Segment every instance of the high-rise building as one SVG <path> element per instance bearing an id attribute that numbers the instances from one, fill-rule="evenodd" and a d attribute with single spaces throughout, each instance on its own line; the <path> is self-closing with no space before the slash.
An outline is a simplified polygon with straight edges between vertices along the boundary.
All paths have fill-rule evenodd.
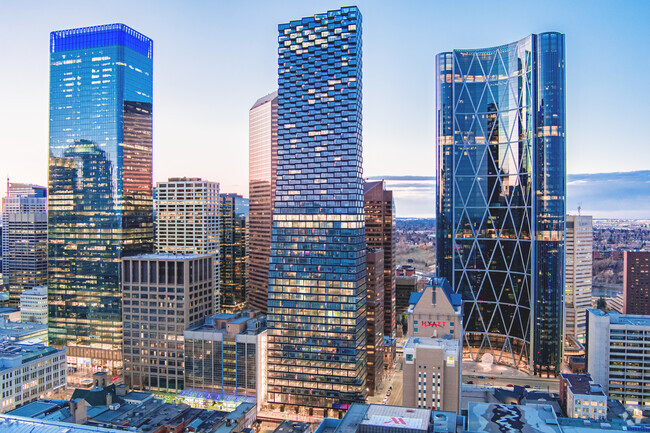
<path id="1" fill-rule="evenodd" d="M 220 194 L 220 278 L 221 300 L 221 311 L 231 313 L 244 310 L 246 306 L 247 272 L 248 254 L 247 247 L 248 241 L 247 237 L 248 225 L 248 200 L 237 194 Z"/>
<path id="2" fill-rule="evenodd" d="M 9 305 L 18 306 L 20 295 L 24 290 L 45 284 L 47 280 L 47 191 L 45 187 L 41 186 L 7 182 L 7 195 L 2 201 L 2 258 L 2 277 L 9 291 Z"/>
<path id="3" fill-rule="evenodd" d="M 152 193 L 152 89 L 153 41 L 121 23 L 52 32 L 50 41 L 50 109 L 48 217 L 48 281 L 50 341 L 56 346 L 66 346 L 69 365 L 81 367 L 97 366 L 115 372 L 122 368 L 121 257 L 151 252 L 153 248 Z"/>
<path id="4" fill-rule="evenodd" d="M 566 336 L 573 338 L 581 343 L 585 343 L 586 333 L 586 310 L 591 308 L 592 278 L 592 261 L 593 239 L 592 216 L 574 216 L 568 215 L 566 222 L 566 291 L 565 295 L 566 305 L 566 313 L 565 324 Z"/>
<path id="5" fill-rule="evenodd" d="M 644 315 L 624 315 L 614 312 L 606 313 L 597 309 L 588 309 L 587 314 L 587 336 L 586 347 L 587 369 L 594 381 L 602 386 L 605 393 L 612 399 L 622 401 L 627 408 L 631 406 L 638 410 L 645 410 L 650 404 L 650 358 L 644 355 L 650 345 L 650 316 Z"/>
<path id="6" fill-rule="evenodd" d="M 362 176 L 361 97 L 361 15 L 357 7 L 346 7 L 279 25 L 278 156 L 277 181 L 271 244 L 268 301 L 268 401 L 271 407 L 320 417 L 330 414 L 337 416 L 352 403 L 366 401 L 366 251 Z"/>
<path id="7" fill-rule="evenodd" d="M 650 315 L 650 251 L 624 251 L 624 262 L 623 279 L 624 291 L 623 296 L 624 300 L 623 311 L 624 314 L 635 314 Z"/>
<path id="8" fill-rule="evenodd" d="M 451 338 L 462 339 L 463 323 L 463 302 L 460 294 L 455 293 L 447 281 L 443 278 L 431 278 L 424 291 L 412 294 L 412 302 L 407 311 L 408 319 L 408 337 Z"/>
<path id="9" fill-rule="evenodd" d="M 257 100 L 249 112 L 249 260 L 248 303 L 251 308 L 266 313 L 267 309 L 268 284 L 269 276 L 269 256 L 271 244 L 272 214 L 274 206 L 277 170 L 278 104 L 278 96 L 277 91 Z"/>
<path id="10" fill-rule="evenodd" d="M 382 382 L 384 366 L 383 357 L 384 333 L 384 255 L 383 250 L 369 247 L 366 254 L 367 270 L 367 344 L 366 348 L 367 354 L 367 381 L 368 395 L 373 396 L 375 391 Z"/>
<path id="11" fill-rule="evenodd" d="M 456 50 L 437 55 L 437 255 L 439 276 L 444 276 L 465 300 L 465 355 L 474 360 L 491 360 L 542 376 L 555 376 L 560 373 L 563 356 L 564 235 L 565 231 L 565 83 L 564 34 L 551 32 L 531 35 L 519 41 L 501 46 L 472 50 Z"/>
<path id="12" fill-rule="evenodd" d="M 44 324 L 48 324 L 48 313 L 47 290 L 47 286 L 37 286 L 22 292 L 20 296 L 20 322 L 32 322 Z"/>
<path id="13" fill-rule="evenodd" d="M 215 309 L 219 311 L 221 299 L 219 287 L 220 279 L 220 206 L 219 183 L 203 180 L 199 178 L 184 178 L 169 178 L 167 182 L 158 182 L 156 189 L 156 249 L 157 253 L 182 254 L 211 254 L 215 256 L 214 265 Z"/>
<path id="14" fill-rule="evenodd" d="M 392 190 L 386 190 L 384 181 L 369 182 L 364 181 L 364 199 L 366 242 L 369 247 L 380 248 L 384 251 L 384 288 L 385 292 L 384 299 L 384 334 L 392 338 L 396 336 L 396 308 L 395 253 L 395 208 Z"/>
<path id="15" fill-rule="evenodd" d="M 123 289 L 124 365 L 124 381 L 130 389 L 177 393 L 185 389 L 184 374 L 184 330 L 201 322 L 214 311 L 214 256 L 210 254 L 149 254 L 123 258 Z"/>

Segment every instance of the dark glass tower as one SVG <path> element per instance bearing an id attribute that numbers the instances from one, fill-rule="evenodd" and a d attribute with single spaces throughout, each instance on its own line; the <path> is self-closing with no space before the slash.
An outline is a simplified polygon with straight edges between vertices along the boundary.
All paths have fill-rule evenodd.
<path id="1" fill-rule="evenodd" d="M 268 401 L 272 407 L 323 416 L 356 402 L 364 402 L 366 394 L 366 248 L 364 224 L 364 199 L 362 181 L 361 90 L 361 15 L 357 7 L 348 7 L 279 25 L 278 156 L 277 181 L 271 245 L 268 303 Z"/>
<path id="2" fill-rule="evenodd" d="M 48 247 L 49 324 L 50 342 L 58 346 L 67 346 L 68 364 L 81 368 L 99 367 L 116 372 L 122 368 L 121 282 L 120 263 L 121 257 L 153 251 L 152 164 L 152 40 L 122 24 L 108 25 L 52 32 L 50 44 L 50 111 Z"/>
<path id="3" fill-rule="evenodd" d="M 248 241 L 247 231 L 248 225 L 248 200 L 237 194 L 220 194 L 219 212 L 220 216 L 220 272 L 221 312 L 232 313 L 244 310 L 246 306 L 247 272 L 248 253 L 247 249 Z"/>
<path id="4" fill-rule="evenodd" d="M 561 371 L 563 340 L 563 314 L 565 202 L 565 106 L 564 35 L 557 33 L 542 33 L 505 46 L 473 50 L 457 50 L 437 55 L 437 237 L 438 275 L 446 277 L 465 299 L 465 349 L 475 361 L 489 354 L 495 362 L 507 364 L 538 375 L 558 375 Z"/>

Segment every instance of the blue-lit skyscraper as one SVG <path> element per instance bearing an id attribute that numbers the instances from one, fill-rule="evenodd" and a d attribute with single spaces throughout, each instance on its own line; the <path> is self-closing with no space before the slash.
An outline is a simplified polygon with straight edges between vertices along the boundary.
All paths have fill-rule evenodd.
<path id="1" fill-rule="evenodd" d="M 268 303 L 268 401 L 272 407 L 321 416 L 336 412 L 354 402 L 363 402 L 366 394 L 366 361 L 365 357 L 366 327 L 366 250 L 364 224 L 364 200 L 362 180 L 361 90 L 361 15 L 357 7 L 348 7 L 279 25 L 278 154 L 277 179 L 271 246 Z"/>
<path id="2" fill-rule="evenodd" d="M 123 256 L 151 252 L 153 248 L 152 163 L 152 40 L 122 24 L 107 25 L 51 32 L 50 42 L 50 105 L 48 227 L 49 340 L 55 345 L 67 347 L 68 363 L 81 369 L 96 366 L 119 372 L 122 365 L 121 285 L 120 262 Z"/>
<path id="3" fill-rule="evenodd" d="M 565 224 L 565 94 L 564 35 L 559 33 L 541 33 L 504 46 L 472 50 L 457 50 L 437 55 L 437 251 L 439 276 L 445 276 L 465 299 L 465 350 L 475 361 L 492 354 L 494 362 L 510 365 L 537 375 L 558 375 L 561 371 L 563 344 L 564 240 Z"/>

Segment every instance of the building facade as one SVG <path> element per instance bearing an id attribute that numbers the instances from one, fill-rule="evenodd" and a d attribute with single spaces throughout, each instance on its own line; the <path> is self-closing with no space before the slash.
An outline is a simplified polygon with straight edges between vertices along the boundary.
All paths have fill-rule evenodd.
<path id="1" fill-rule="evenodd" d="M 269 262 L 271 242 L 272 219 L 274 207 L 278 157 L 277 153 L 278 125 L 278 95 L 276 91 L 257 100 L 249 112 L 249 241 L 248 302 L 250 307 L 265 314 L 267 309 L 269 270 Z"/>
<path id="2" fill-rule="evenodd" d="M 235 312 L 245 310 L 246 304 L 248 249 L 248 200 L 237 194 L 220 194 L 220 261 L 221 312 Z"/>
<path id="3" fill-rule="evenodd" d="M 253 396 L 259 406 L 265 399 L 266 367 L 261 365 L 261 360 L 265 355 L 267 335 L 266 330 L 266 320 L 264 316 L 256 317 L 250 310 L 238 314 L 222 313 L 206 318 L 204 322 L 190 328 L 184 332 L 185 346 L 185 383 L 187 392 L 192 393 L 195 398 L 211 399 L 215 400 L 214 396 L 221 395 L 222 404 L 236 400 L 241 396 Z"/>
<path id="4" fill-rule="evenodd" d="M 580 418 L 602 420 L 607 419 L 607 397 L 603 391 L 601 386 L 593 381 L 590 374 L 574 374 L 562 373 L 560 376 L 560 403 L 567 417 L 572 418 Z"/>
<path id="5" fill-rule="evenodd" d="M 564 244 L 565 222 L 565 93 L 564 34 L 551 32 L 531 35 L 517 42 L 497 47 L 441 53 L 437 57 L 437 246 L 438 276 L 444 276 L 467 301 L 465 308 L 465 356 L 480 361 L 486 353 L 497 363 L 506 364 L 539 376 L 555 376 L 561 372 L 563 346 Z"/>
<path id="6" fill-rule="evenodd" d="M 460 408 L 461 374 L 462 359 L 461 340 L 457 338 L 445 338 L 409 337 L 404 348 L 403 406 L 432 409 L 446 411 L 459 412 Z"/>
<path id="7" fill-rule="evenodd" d="M 362 176 L 361 97 L 361 15 L 357 7 L 346 7 L 279 25 L 278 164 L 270 259 L 268 306 L 268 400 L 271 407 L 317 416 L 337 415 L 354 402 L 364 402 L 366 394 L 366 251 Z"/>
<path id="8" fill-rule="evenodd" d="M 623 296 L 624 300 L 623 314 L 635 314 L 650 315 L 650 251 L 624 251 L 624 258 L 623 282 L 624 290 Z"/>
<path id="9" fill-rule="evenodd" d="M 409 309 L 409 301 L 413 293 L 417 293 L 418 287 L 418 277 L 414 275 L 410 276 L 401 275 L 395 277 L 396 291 L 396 312 L 398 316 L 402 315 Z"/>
<path id="10" fill-rule="evenodd" d="M 384 269 L 384 254 L 383 250 L 369 247 L 366 254 L 367 270 L 367 343 L 366 349 L 367 353 L 367 381 L 368 395 L 373 396 L 376 390 L 382 382 L 384 367 L 383 347 L 384 343 Z"/>
<path id="11" fill-rule="evenodd" d="M 395 238 L 395 208 L 392 190 L 386 190 L 385 181 L 364 181 L 364 202 L 366 242 L 369 247 L 382 248 L 384 255 L 384 334 L 394 339 L 396 335 L 396 318 L 397 312 L 396 301 Z"/>
<path id="12" fill-rule="evenodd" d="M 591 307 L 592 281 L 592 263 L 593 237 L 592 216 L 574 216 L 568 215 L 566 223 L 566 291 L 565 295 L 566 305 L 566 317 L 565 322 L 566 336 L 571 337 L 581 343 L 585 343 L 586 333 L 586 310 Z"/>
<path id="13" fill-rule="evenodd" d="M 124 380 L 129 389 L 177 393 L 185 389 L 184 332 L 187 328 L 203 321 L 206 316 L 214 313 L 214 256 L 210 254 L 150 254 L 123 258 L 122 268 L 124 301 L 123 305 L 124 341 Z"/>
<path id="14" fill-rule="evenodd" d="M 118 373 L 122 366 L 121 286 L 120 263 L 122 257 L 135 254 L 148 253 L 153 250 L 152 189 L 152 71 L 153 41 L 121 23 L 52 32 L 50 39 L 50 103 L 48 225 L 48 281 L 50 341 L 55 346 L 66 346 L 69 365 L 83 368 L 98 367 Z"/>
<path id="15" fill-rule="evenodd" d="M 47 189 L 41 186 L 7 182 L 7 195 L 2 201 L 2 230 L 0 231 L 2 252 L 2 276 L 4 284 L 9 290 L 9 306 L 18 306 L 20 295 L 24 290 L 47 283 Z"/>
<path id="16" fill-rule="evenodd" d="M 448 282 L 443 278 L 438 277 L 430 280 L 424 291 L 412 295 L 410 305 L 407 312 L 408 320 L 408 337 L 451 338 L 461 339 L 463 330 L 463 304 L 461 295 L 454 292 Z"/>
<path id="17" fill-rule="evenodd" d="M 220 242 L 221 236 L 219 183 L 203 180 L 199 178 L 169 178 L 167 182 L 158 182 L 156 188 L 156 249 L 157 253 L 178 254 L 212 254 L 216 258 L 213 262 L 215 267 L 213 274 L 215 280 L 213 285 L 215 293 L 215 310 L 219 310 L 221 301 L 220 290 Z"/>
<path id="18" fill-rule="evenodd" d="M 45 396 L 48 392 L 66 386 L 67 377 L 66 354 L 64 349 L 56 349 L 42 344 L 26 343 L 0 342 L 0 385 L 1 389 L 0 412 L 6 412 L 32 401 Z"/>
<path id="19" fill-rule="evenodd" d="M 644 411 L 650 404 L 650 359 L 645 355 L 650 344 L 650 316 L 644 315 L 624 315 L 613 312 L 608 313 L 595 309 L 588 309 L 587 314 L 587 340 L 586 344 L 587 370 L 591 375 L 594 381 L 602 386 L 605 393 L 612 399 L 619 400 L 627 407 L 631 406 Z"/>
<path id="20" fill-rule="evenodd" d="M 20 296 L 20 318 L 21 322 L 32 322 L 44 324 L 48 324 L 48 309 L 47 286 L 39 286 L 23 291 Z"/>

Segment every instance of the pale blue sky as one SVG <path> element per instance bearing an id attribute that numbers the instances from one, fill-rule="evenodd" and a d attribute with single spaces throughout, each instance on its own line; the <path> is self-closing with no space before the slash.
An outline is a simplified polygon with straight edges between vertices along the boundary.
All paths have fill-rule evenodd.
<path id="1" fill-rule="evenodd" d="M 173 176 L 199 176 L 221 182 L 223 192 L 247 193 L 248 147 L 248 110 L 255 100 L 275 89 L 277 81 L 277 24 L 354 3 L 347 1 L 97 1 L 2 1 L 0 19 L 0 178 L 45 184 L 47 179 L 49 31 L 121 21 L 154 39 L 154 181 Z M 434 175 L 434 57 L 438 52 L 503 44 L 543 31 L 559 31 L 567 34 L 567 164 L 569 173 L 592 173 L 650 169 L 650 146 L 643 130 L 650 118 L 650 82 L 645 71 L 650 70 L 650 25 L 650 1 L 393 1 L 356 1 L 363 15 L 364 176 Z M 433 196 L 412 214 L 433 214 Z M 0 194 L 4 195 L 4 182 L 0 182 Z"/>

